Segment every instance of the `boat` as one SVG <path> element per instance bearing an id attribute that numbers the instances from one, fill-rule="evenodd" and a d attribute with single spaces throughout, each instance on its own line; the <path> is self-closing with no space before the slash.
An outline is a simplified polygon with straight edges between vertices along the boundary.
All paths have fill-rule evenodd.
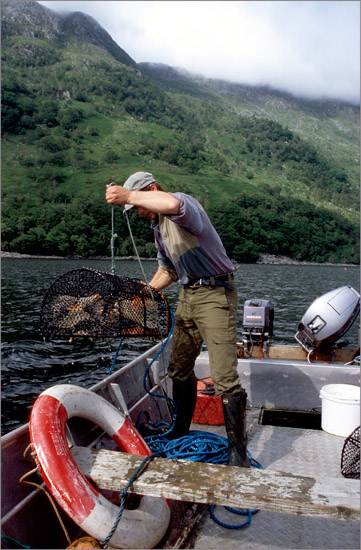
<path id="1" fill-rule="evenodd" d="M 253 300 L 253 316 L 259 318 L 260 309 L 264 319 L 263 328 L 245 325 L 244 340 L 238 344 L 238 371 L 242 385 L 247 391 L 247 415 L 248 449 L 256 468 L 248 469 L 155 456 L 129 487 L 130 478 L 145 459 L 142 452 L 121 452 L 107 433 L 88 418 L 72 417 L 67 423 L 67 444 L 82 473 L 95 485 L 103 496 L 119 506 L 119 492 L 126 484 L 130 498 L 130 510 L 138 494 L 167 502 L 171 512 L 165 529 L 149 548 L 233 548 L 246 547 L 254 549 L 277 548 L 358 548 L 360 539 L 359 516 L 360 495 L 357 473 L 346 477 L 341 471 L 341 460 L 347 442 L 352 434 L 337 435 L 322 428 L 322 401 L 320 394 L 325 385 L 360 386 L 359 350 L 340 346 L 326 348 L 316 344 L 311 350 L 300 344 L 293 346 L 277 346 L 270 342 L 272 307 L 270 303 Z M 58 504 L 52 505 L 30 447 L 30 425 L 25 424 L 2 436 L 2 548 L 78 548 L 71 545 L 89 535 Z M 144 353 L 90 388 L 90 396 L 112 405 L 123 419 L 137 428 L 143 414 L 153 422 L 172 423 L 168 400 L 161 397 L 170 394 L 170 382 L 166 373 L 172 337 L 164 341 L 159 342 Z M 217 396 L 200 388 L 191 433 L 205 432 L 224 439 L 226 435 Z M 208 354 L 205 348 L 196 361 L 195 374 L 208 390 L 211 385 Z M 198 407 L 205 403 L 215 407 L 217 419 L 200 420 Z M 241 520 L 228 517 L 234 510 L 245 513 L 248 521 Z M 149 546 L 128 546 L 132 541 L 115 547 L 134 548 Z M 352 309 L 353 321 L 356 317 L 357 303 Z"/>

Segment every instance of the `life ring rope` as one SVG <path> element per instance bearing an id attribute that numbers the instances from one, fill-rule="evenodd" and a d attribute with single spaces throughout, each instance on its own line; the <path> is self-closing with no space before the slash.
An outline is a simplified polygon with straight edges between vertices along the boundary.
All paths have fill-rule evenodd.
<path id="1" fill-rule="evenodd" d="M 156 455 L 156 453 L 153 453 L 145 458 L 135 472 L 127 484 L 127 486 L 120 491 L 121 498 L 119 510 L 116 520 L 113 526 L 105 539 L 101 543 L 101 547 L 104 548 L 107 544 L 115 532 L 123 513 L 126 501 L 126 497 L 129 489 L 134 482 L 141 474 L 150 462 Z"/>
<path id="2" fill-rule="evenodd" d="M 53 497 L 68 515 L 86 532 L 99 540 L 106 539 L 118 518 L 119 508 L 107 500 L 85 477 L 80 471 L 69 449 L 66 438 L 66 423 L 72 417 L 84 418 L 93 422 L 106 432 L 115 442 L 122 451 L 147 457 L 152 454 L 149 447 L 129 420 L 109 402 L 90 390 L 69 384 L 50 387 L 40 395 L 33 406 L 30 419 L 30 438 L 40 466 L 43 479 Z M 137 510 L 124 509 L 121 519 L 108 542 L 115 548 L 153 548 L 165 534 L 170 520 L 170 505 L 165 499 L 143 496 Z"/>

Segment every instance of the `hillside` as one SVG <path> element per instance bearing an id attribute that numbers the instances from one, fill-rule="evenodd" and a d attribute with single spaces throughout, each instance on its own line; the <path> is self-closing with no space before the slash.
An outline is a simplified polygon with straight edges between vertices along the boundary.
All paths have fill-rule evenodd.
<path id="1" fill-rule="evenodd" d="M 148 63 L 139 63 L 141 70 L 156 82 L 164 89 L 177 94 L 189 95 L 205 100 L 216 102 L 225 109 L 237 115 L 270 119 L 282 125 L 316 148 L 321 154 L 333 159 L 335 163 L 345 167 L 357 189 L 360 171 L 359 155 L 360 107 L 348 103 L 325 100 L 312 100 L 295 97 L 288 93 L 264 87 L 256 87 L 209 79 L 185 71 L 160 64 Z"/>
<path id="2" fill-rule="evenodd" d="M 359 263 L 358 199 L 359 195 L 359 108 L 348 104 L 325 101 L 312 102 L 277 91 L 211 80 L 174 68 L 144 63 L 137 65 L 93 18 L 78 12 L 60 16 L 34 2 L 2 2 L 2 249 L 20 253 L 88 256 L 109 253 L 110 229 L 110 209 L 104 200 L 104 187 L 109 180 L 121 183 L 135 170 L 151 170 L 169 191 L 180 190 L 191 193 L 203 203 L 224 240 L 229 254 L 237 261 L 256 261 L 260 253 L 283 254 L 298 260 Z M 155 255 L 147 220 L 137 220 L 134 229 L 140 251 L 145 256 Z M 126 255 L 132 252 L 123 216 L 117 215 L 116 255 Z"/>

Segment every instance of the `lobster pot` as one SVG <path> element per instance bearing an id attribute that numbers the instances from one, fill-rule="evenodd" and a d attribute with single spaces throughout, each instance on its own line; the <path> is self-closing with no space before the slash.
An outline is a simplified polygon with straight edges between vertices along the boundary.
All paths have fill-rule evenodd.
<path id="1" fill-rule="evenodd" d="M 320 392 L 320 396 L 322 403 L 321 426 L 324 431 L 334 435 L 346 437 L 360 425 L 360 389 L 358 386 L 343 384 L 330 384 L 321 388 Z"/>
<path id="2" fill-rule="evenodd" d="M 144 282 L 87 268 L 69 271 L 56 279 L 46 292 L 41 309 L 40 324 L 40 332 L 44 338 L 70 338 L 77 337 L 100 338 L 134 337 L 147 338 L 163 338 L 169 334 L 172 323 L 172 315 L 168 304 L 164 297 L 159 291 L 152 289 Z"/>

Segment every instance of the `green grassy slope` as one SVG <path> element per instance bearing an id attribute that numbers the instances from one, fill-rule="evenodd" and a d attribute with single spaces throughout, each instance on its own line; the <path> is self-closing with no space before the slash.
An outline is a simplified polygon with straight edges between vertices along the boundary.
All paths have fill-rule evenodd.
<path id="1" fill-rule="evenodd" d="M 300 260 L 358 263 L 358 218 L 359 160 L 357 124 L 359 110 L 349 105 L 299 100 L 277 92 L 210 81 L 164 69 L 122 63 L 100 45 L 72 39 L 62 41 L 16 34 L 12 31 L 4 34 L 2 42 L 2 249 L 10 251 L 70 255 L 95 255 L 109 253 L 110 208 L 104 201 L 105 184 L 112 180 L 121 183 L 135 170 L 152 171 L 170 192 L 179 190 L 192 194 L 202 202 L 224 238 L 228 253 L 238 261 L 255 261 L 260 252 L 281 253 Z M 138 224 L 139 249 L 143 255 L 153 256 L 152 233 L 143 219 Z M 130 254 L 131 249 L 124 220 L 118 216 L 116 254 Z"/>

